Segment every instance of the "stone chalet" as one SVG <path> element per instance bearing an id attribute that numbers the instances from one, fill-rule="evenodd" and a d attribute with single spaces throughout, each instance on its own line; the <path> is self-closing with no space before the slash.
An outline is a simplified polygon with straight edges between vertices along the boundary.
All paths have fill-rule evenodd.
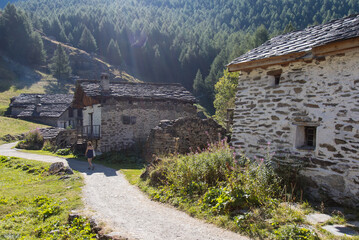
<path id="1" fill-rule="evenodd" d="M 69 126 L 76 127 L 81 120 L 82 116 L 82 109 L 75 109 L 71 108 L 71 104 L 73 100 L 73 94 L 27 94 L 23 93 L 16 97 L 11 98 L 10 109 L 10 116 L 18 118 L 37 122 L 60 128 L 65 128 Z"/>
<path id="2" fill-rule="evenodd" d="M 275 157 L 279 164 L 299 167 L 301 179 L 305 189 L 313 198 L 323 200 L 330 200 L 350 206 L 359 207 L 359 15 L 353 15 L 348 17 L 332 21 L 325 24 L 311 27 L 275 37 L 247 53 L 235 59 L 227 66 L 230 72 L 241 71 L 234 113 L 234 120 L 232 142 L 238 152 L 241 148 L 250 156 L 263 156 L 269 141 Z"/>
<path id="3" fill-rule="evenodd" d="M 112 82 L 104 74 L 99 81 L 81 80 L 77 82 L 73 105 L 77 108 L 83 108 L 83 121 L 82 134 L 83 138 L 93 140 L 98 150 L 102 152 L 125 149 L 137 144 L 143 146 L 152 128 L 156 127 L 162 120 L 173 120 L 182 117 L 191 117 L 197 114 L 196 107 L 193 105 L 196 101 L 192 94 L 179 84 L 136 83 Z"/>

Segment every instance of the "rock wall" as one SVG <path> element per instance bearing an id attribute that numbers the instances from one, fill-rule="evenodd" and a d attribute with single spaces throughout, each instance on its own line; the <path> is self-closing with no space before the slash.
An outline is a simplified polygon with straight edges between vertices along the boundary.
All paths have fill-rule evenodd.
<path id="1" fill-rule="evenodd" d="M 269 142 L 277 160 L 291 164 L 301 164 L 303 168 L 301 172 L 302 179 L 306 182 L 306 190 L 310 192 L 312 197 L 319 199 L 329 198 L 337 202 L 351 206 L 359 206 L 359 71 L 358 66 L 359 50 L 352 51 L 312 61 L 291 63 L 286 66 L 277 65 L 264 69 L 255 69 L 249 73 L 243 72 L 239 80 L 234 117 L 232 144 L 239 152 L 241 148 L 250 156 L 264 156 L 266 147 Z M 314 146 L 309 148 L 301 147 L 306 139 L 304 129 L 308 127 L 315 127 L 314 138 Z M 275 85 L 275 77 L 270 73 L 281 71 L 279 85 Z"/>
<path id="2" fill-rule="evenodd" d="M 187 117 L 196 116 L 197 112 L 196 107 L 189 103 L 186 103 L 174 101 L 163 101 L 141 100 L 125 100 L 107 99 L 106 104 L 102 104 L 101 109 L 101 138 L 99 145 L 101 152 L 105 152 L 113 150 L 119 150 L 131 147 L 136 144 L 143 146 L 152 129 L 159 124 L 161 120 L 173 120 L 182 117 Z"/>
<path id="3" fill-rule="evenodd" d="M 74 147 L 77 141 L 77 131 L 73 129 L 50 128 L 44 128 L 39 130 L 44 139 L 44 141 L 48 141 L 49 142 L 53 145 L 58 147 L 59 148 L 63 148 Z"/>
<path id="4" fill-rule="evenodd" d="M 178 153 L 182 154 L 190 152 L 192 148 L 193 152 L 198 148 L 202 149 L 206 147 L 208 143 L 215 142 L 224 138 L 226 133 L 225 129 L 222 127 L 212 119 L 201 119 L 197 117 L 192 117 L 188 118 L 182 118 L 175 120 L 167 120 L 163 121 L 156 127 L 152 129 L 146 142 L 145 153 L 145 158 L 147 162 L 152 162 L 154 155 L 159 156 L 174 153 Z"/>

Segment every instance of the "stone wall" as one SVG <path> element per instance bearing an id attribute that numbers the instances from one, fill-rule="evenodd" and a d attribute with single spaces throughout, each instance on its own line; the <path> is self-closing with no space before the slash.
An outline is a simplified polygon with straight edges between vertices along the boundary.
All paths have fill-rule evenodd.
<path id="1" fill-rule="evenodd" d="M 63 148 L 74 147 L 77 141 L 77 131 L 73 129 L 50 128 L 43 128 L 45 129 L 40 129 L 40 132 L 43 137 L 45 142 L 47 141 L 58 148 Z"/>
<path id="2" fill-rule="evenodd" d="M 163 101 L 141 100 L 117 100 L 113 98 L 106 100 L 106 103 L 103 103 L 101 109 L 101 139 L 99 143 L 99 147 L 102 152 L 106 152 L 112 150 L 119 150 L 127 148 L 137 144 L 143 146 L 152 128 L 153 128 L 159 124 L 161 120 L 173 120 L 182 117 L 187 117 L 196 116 L 197 113 L 196 108 L 193 104 L 174 101 Z"/>
<path id="3" fill-rule="evenodd" d="M 213 143 L 224 138 L 227 131 L 212 119 L 201 119 L 197 117 L 191 117 L 189 118 L 182 118 L 175 120 L 164 120 L 156 127 L 152 129 L 146 142 L 145 153 L 145 158 L 147 162 L 152 161 L 154 156 L 166 155 L 172 153 L 178 153 L 182 154 L 190 152 L 191 150 L 196 151 L 197 147 L 201 149 L 206 148 L 208 143 Z"/>
<path id="4" fill-rule="evenodd" d="M 242 149 L 250 156 L 263 156 L 268 142 L 269 142 L 277 160 L 296 164 L 300 163 L 304 168 L 301 172 L 302 179 L 306 181 L 306 190 L 310 192 L 312 197 L 319 199 L 329 198 L 337 202 L 351 206 L 359 206 L 359 70 L 358 66 L 359 54 L 358 50 L 353 51 L 312 61 L 293 62 L 286 66 L 277 65 L 264 69 L 255 69 L 249 73 L 243 72 L 240 77 L 236 99 L 232 143 L 238 151 Z M 314 149 L 307 149 L 299 147 L 303 142 L 303 129 L 308 126 L 316 127 Z M 270 72 L 277 72 L 282 69 L 279 85 L 274 84 L 274 77 Z"/>

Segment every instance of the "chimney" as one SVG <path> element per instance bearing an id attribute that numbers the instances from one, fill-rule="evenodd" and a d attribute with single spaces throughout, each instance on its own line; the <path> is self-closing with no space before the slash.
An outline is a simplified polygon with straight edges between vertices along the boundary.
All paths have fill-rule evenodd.
<path id="1" fill-rule="evenodd" d="M 100 84 L 102 88 L 102 91 L 109 91 L 110 89 L 110 81 L 108 75 L 109 74 L 103 73 L 101 75 L 101 79 Z"/>
<path id="2" fill-rule="evenodd" d="M 39 114 L 41 112 L 42 108 L 42 104 L 40 103 L 36 105 L 35 110 L 36 114 Z"/>
<path id="3" fill-rule="evenodd" d="M 36 105 L 40 104 L 41 100 L 41 95 L 36 95 L 35 98 L 35 105 Z"/>

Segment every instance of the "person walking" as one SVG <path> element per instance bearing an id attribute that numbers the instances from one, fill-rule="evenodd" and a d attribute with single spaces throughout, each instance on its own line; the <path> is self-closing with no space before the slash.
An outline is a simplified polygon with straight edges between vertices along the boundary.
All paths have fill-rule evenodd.
<path id="1" fill-rule="evenodd" d="M 88 159 L 89 167 L 88 169 L 90 170 L 90 169 L 94 170 L 94 167 L 92 163 L 92 160 L 95 154 L 94 153 L 94 149 L 91 142 L 89 141 L 87 144 L 87 148 L 85 154 L 86 155 Z"/>

